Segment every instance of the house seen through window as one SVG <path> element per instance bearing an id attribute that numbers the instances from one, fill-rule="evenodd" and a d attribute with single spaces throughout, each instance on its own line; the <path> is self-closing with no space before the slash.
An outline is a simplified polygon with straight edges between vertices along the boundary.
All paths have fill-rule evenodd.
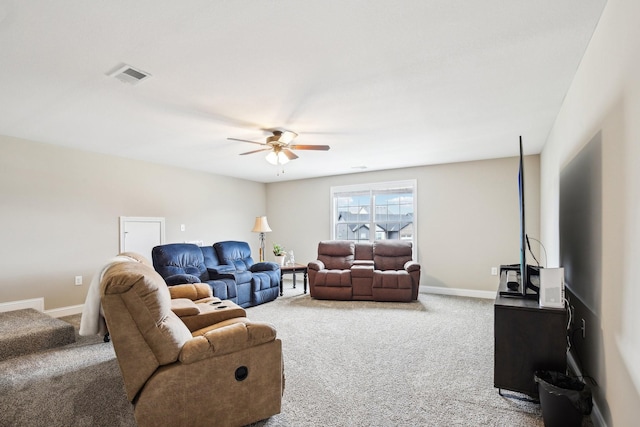
<path id="1" fill-rule="evenodd" d="M 333 216 L 332 221 L 333 240 L 371 241 L 390 239 L 400 239 L 414 242 L 416 230 L 416 180 L 409 181 L 391 182 L 350 186 L 331 187 L 331 192 Z"/>

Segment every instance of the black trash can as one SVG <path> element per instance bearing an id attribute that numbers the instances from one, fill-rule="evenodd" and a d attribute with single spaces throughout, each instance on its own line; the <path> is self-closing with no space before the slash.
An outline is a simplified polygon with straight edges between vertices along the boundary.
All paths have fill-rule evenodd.
<path id="1" fill-rule="evenodd" d="M 543 419 L 545 427 L 580 427 L 582 424 L 583 416 L 591 413 L 592 407 L 592 396 L 591 391 L 587 385 L 579 379 L 568 376 L 562 373 L 551 371 L 537 371 L 534 376 L 535 380 L 538 385 L 539 396 L 542 410 Z"/>

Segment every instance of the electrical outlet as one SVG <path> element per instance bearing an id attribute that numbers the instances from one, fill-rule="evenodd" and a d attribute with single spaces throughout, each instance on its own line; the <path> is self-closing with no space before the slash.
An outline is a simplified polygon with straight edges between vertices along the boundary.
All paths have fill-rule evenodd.
<path id="1" fill-rule="evenodd" d="M 75 285 L 78 286 L 82 285 L 83 283 L 83 277 L 81 276 L 75 276 Z"/>
<path id="2" fill-rule="evenodd" d="M 180 227 L 180 231 L 184 232 L 186 229 L 186 228 L 185 224 L 181 224 Z"/>
<path id="3" fill-rule="evenodd" d="M 491 270 L 491 275 L 496 276 L 498 275 L 498 271 L 497 267 L 492 267 Z"/>
<path id="4" fill-rule="evenodd" d="M 582 338 L 584 339 L 586 335 L 586 323 L 584 319 L 581 319 L 581 324 Z"/>

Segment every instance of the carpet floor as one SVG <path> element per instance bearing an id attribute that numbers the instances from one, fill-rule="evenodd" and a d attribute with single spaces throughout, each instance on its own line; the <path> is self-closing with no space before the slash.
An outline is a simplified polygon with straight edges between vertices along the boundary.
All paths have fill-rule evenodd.
<path id="1" fill-rule="evenodd" d="M 282 405 L 282 413 L 252 425 L 256 427 L 311 426 L 543 426 L 540 407 L 515 393 L 501 396 L 493 386 L 493 301 L 489 300 L 421 294 L 418 301 L 409 303 L 348 302 L 315 300 L 286 284 L 285 295 L 272 302 L 248 309 L 248 318 L 273 323 L 283 343 L 286 384 Z M 123 383 L 111 343 L 103 343 L 101 337 L 77 337 L 77 342 L 63 347 L 0 362 L 0 426 L 134 426 L 133 411 L 125 396 Z M 62 319 L 74 324 L 77 333 L 79 315 Z"/>
<path id="2" fill-rule="evenodd" d="M 0 360 L 3 360 L 69 344 L 75 341 L 74 330 L 68 323 L 52 317 L 37 310 L 30 308 L 0 313 Z"/>

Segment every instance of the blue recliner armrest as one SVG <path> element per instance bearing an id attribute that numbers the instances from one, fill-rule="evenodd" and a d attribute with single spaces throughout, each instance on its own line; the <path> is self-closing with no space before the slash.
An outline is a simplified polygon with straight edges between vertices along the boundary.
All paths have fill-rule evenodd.
<path id="1" fill-rule="evenodd" d="M 277 263 L 271 262 L 259 262 L 255 264 L 254 264 L 250 267 L 250 271 L 252 272 L 267 271 L 275 271 L 280 269 L 279 265 Z"/>
<path id="2" fill-rule="evenodd" d="M 164 279 L 167 285 L 171 286 L 172 285 L 184 284 L 195 283 L 201 283 L 200 279 L 196 276 L 189 274 L 176 274 L 167 277 Z"/>
<path id="3" fill-rule="evenodd" d="M 234 266 L 230 265 L 219 265 L 219 266 L 207 268 L 208 274 L 211 280 L 227 279 L 231 279 L 235 280 L 235 275 L 236 270 Z"/>
<path id="4" fill-rule="evenodd" d="M 219 266 L 212 267 L 208 267 L 207 269 L 209 274 L 214 276 L 217 275 L 226 274 L 230 274 L 236 271 L 236 270 L 235 266 L 231 265 L 217 265 Z"/>

